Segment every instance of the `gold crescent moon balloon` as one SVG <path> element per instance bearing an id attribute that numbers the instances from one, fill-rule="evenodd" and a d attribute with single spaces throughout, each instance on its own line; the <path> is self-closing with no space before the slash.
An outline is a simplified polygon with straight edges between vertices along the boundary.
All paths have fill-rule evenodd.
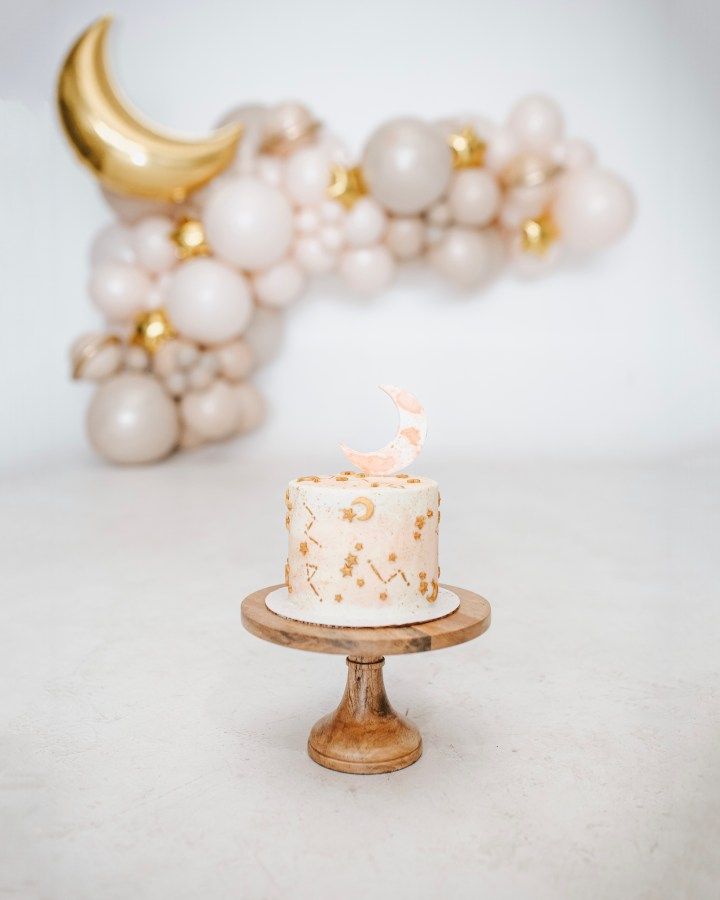
<path id="1" fill-rule="evenodd" d="M 108 73 L 105 42 L 112 19 L 106 16 L 92 24 L 78 39 L 62 65 L 57 82 L 57 102 L 61 120 L 66 136 L 82 162 L 89 167 L 104 185 L 114 192 L 159 200 L 181 202 L 189 193 L 205 184 L 229 165 L 234 156 L 243 128 L 237 124 L 228 125 L 197 141 L 178 138 L 152 127 L 121 98 Z"/>

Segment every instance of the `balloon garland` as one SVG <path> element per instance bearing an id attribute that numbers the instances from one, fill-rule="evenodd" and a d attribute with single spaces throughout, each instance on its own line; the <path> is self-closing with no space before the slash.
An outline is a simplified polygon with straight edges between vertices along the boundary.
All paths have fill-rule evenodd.
<path id="1" fill-rule="evenodd" d="M 101 183 L 116 220 L 97 235 L 91 249 L 90 298 L 107 323 L 105 330 L 80 336 L 71 347 L 72 376 L 99 383 L 87 415 L 91 445 L 106 459 L 123 464 L 161 460 L 173 451 L 223 439 L 255 429 L 263 417 L 263 401 L 248 377 L 278 348 L 282 312 L 303 292 L 312 275 L 334 272 L 356 293 L 377 293 L 391 282 L 399 264 L 420 257 L 461 288 L 479 288 L 496 276 L 505 262 L 530 273 L 547 271 L 566 256 L 599 250 L 622 236 L 633 218 L 631 190 L 616 175 L 598 166 L 590 144 L 564 135 L 562 114 L 554 100 L 538 95 L 520 100 L 502 126 L 471 114 L 432 123 L 406 117 L 387 122 L 374 132 L 357 161 L 300 103 L 238 107 L 225 116 L 217 133 L 198 141 L 179 140 L 145 124 L 119 95 L 107 71 L 105 45 L 110 19 L 101 19 L 83 33 L 61 67 L 57 98 L 61 121 L 72 147 Z"/>

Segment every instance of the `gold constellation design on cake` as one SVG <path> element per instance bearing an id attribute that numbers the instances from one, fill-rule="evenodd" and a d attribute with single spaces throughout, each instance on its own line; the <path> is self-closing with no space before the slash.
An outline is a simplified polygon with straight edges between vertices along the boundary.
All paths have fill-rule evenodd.
<path id="1" fill-rule="evenodd" d="M 313 579 L 317 571 L 318 567 L 316 564 L 306 563 L 306 575 L 307 581 L 310 587 L 314 593 L 320 600 L 322 602 L 322 597 L 316 587 L 313 583 Z"/>
<path id="2" fill-rule="evenodd" d="M 314 512 L 305 504 L 303 504 L 305 509 L 309 515 L 309 519 L 305 526 L 304 533 L 307 539 L 322 549 L 322 544 L 318 541 L 309 533 L 316 521 Z M 301 544 L 300 549 L 304 556 L 307 552 L 307 544 L 304 551 Z"/>

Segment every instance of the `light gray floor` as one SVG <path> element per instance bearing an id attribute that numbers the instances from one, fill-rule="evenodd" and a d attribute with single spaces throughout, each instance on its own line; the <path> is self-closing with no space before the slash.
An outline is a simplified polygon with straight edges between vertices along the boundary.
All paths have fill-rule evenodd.
<path id="1" fill-rule="evenodd" d="M 489 465 L 459 461 L 432 469 L 443 492 L 442 568 L 444 580 L 477 589 L 493 603 L 493 626 L 482 639 L 451 650 L 387 660 L 385 675 L 391 700 L 422 729 L 426 752 L 415 766 L 390 776 L 346 776 L 323 770 L 308 759 L 304 746 L 309 726 L 338 701 L 344 678 L 343 658 L 289 651 L 250 637 L 240 627 L 239 602 L 248 591 L 282 579 L 284 482 L 297 473 L 292 464 L 259 465 L 208 451 L 148 470 L 116 470 L 87 462 L 7 476 L 0 486 L 2 526 L 0 828 L 0 896 L 85 899 L 140 898 L 649 898 L 716 897 L 720 872 L 719 731 L 718 468 L 709 466 Z"/>

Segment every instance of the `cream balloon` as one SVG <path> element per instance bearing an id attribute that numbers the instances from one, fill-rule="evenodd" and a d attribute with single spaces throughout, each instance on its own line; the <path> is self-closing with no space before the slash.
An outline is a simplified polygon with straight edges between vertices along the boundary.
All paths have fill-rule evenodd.
<path id="1" fill-rule="evenodd" d="M 109 461 L 124 464 L 137 464 L 153 462 L 164 458 L 176 447 L 179 436 L 179 421 L 175 404 L 155 378 L 149 375 L 136 373 L 123 373 L 112 378 L 100 385 L 89 406 L 87 418 L 87 428 L 90 441 L 97 452 Z"/>
<path id="2" fill-rule="evenodd" d="M 105 16 L 92 24 L 79 38 L 64 61 L 59 74 L 56 99 L 62 125 L 70 143 L 82 163 L 89 167 L 106 187 L 121 194 L 178 202 L 183 201 L 189 193 L 210 181 L 232 162 L 243 129 L 237 124 L 226 125 L 209 137 L 198 140 L 181 139 L 162 132 L 149 125 L 121 98 L 108 73 L 106 54 L 107 35 L 112 19 Z"/>
<path id="3" fill-rule="evenodd" d="M 384 447 L 374 452 L 363 453 L 341 444 L 342 451 L 350 462 L 368 475 L 391 475 L 410 465 L 420 453 L 427 433 L 427 419 L 424 409 L 415 396 L 400 388 L 389 385 L 378 386 L 393 400 L 399 415 L 399 427 L 393 440 Z"/>

